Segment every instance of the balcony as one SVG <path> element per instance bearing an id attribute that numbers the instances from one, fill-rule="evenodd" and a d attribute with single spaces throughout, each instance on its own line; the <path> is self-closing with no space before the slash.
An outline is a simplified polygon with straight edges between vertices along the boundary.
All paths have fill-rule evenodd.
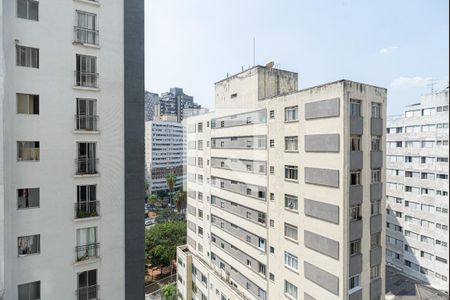
<path id="1" fill-rule="evenodd" d="M 93 243 L 89 244 L 80 246 L 76 246 L 75 249 L 77 256 L 77 262 L 84 261 L 90 259 L 97 258 L 99 257 L 99 253 L 98 249 L 100 244 L 98 243 Z M 92 298 L 87 298 L 90 299 Z"/>
<path id="2" fill-rule="evenodd" d="M 77 300 L 95 300 L 99 299 L 98 296 L 99 285 L 89 285 L 91 286 L 81 287 L 76 290 Z"/>
<path id="3" fill-rule="evenodd" d="M 86 218 L 99 216 L 99 210 L 100 202 L 98 201 L 82 201 L 75 203 L 75 218 L 77 219 L 82 218 Z"/>
<path id="4" fill-rule="evenodd" d="M 371 168 L 382 168 L 383 164 L 383 152 L 381 151 L 371 151 Z"/>
<path id="5" fill-rule="evenodd" d="M 350 119 L 350 134 L 353 135 L 362 135 L 363 133 L 363 118 L 360 116 L 351 116 Z"/>
<path id="6" fill-rule="evenodd" d="M 75 76 L 75 86 L 79 87 L 94 88 L 98 88 L 98 80 L 99 74 L 90 72 L 82 71 L 78 70 L 74 72 Z"/>
<path id="7" fill-rule="evenodd" d="M 349 201 L 350 205 L 352 205 L 361 204 L 363 199 L 363 192 L 362 185 L 350 185 L 349 190 Z"/>
<path id="8" fill-rule="evenodd" d="M 74 42 L 77 43 L 95 45 L 97 46 L 99 43 L 99 31 L 83 27 L 75 26 L 74 27 Z"/>
<path id="9" fill-rule="evenodd" d="M 87 175 L 96 174 L 98 173 L 97 168 L 98 163 L 98 159 L 94 158 L 77 158 L 79 159 L 75 159 L 76 169 L 76 175 Z"/>
<path id="10" fill-rule="evenodd" d="M 378 136 L 382 136 L 383 134 L 383 126 L 384 122 L 383 119 L 379 118 L 371 118 L 371 135 Z"/>
<path id="11" fill-rule="evenodd" d="M 352 241 L 363 238 L 362 237 L 363 227 L 363 223 L 361 217 L 360 219 L 351 221 L 349 224 L 349 240 Z"/>
<path id="12" fill-rule="evenodd" d="M 75 120 L 76 124 L 75 125 L 75 129 L 78 131 L 97 131 L 98 115 L 75 115 Z"/>
<path id="13" fill-rule="evenodd" d="M 351 171 L 360 170 L 363 168 L 363 152 L 361 151 L 351 151 L 350 154 L 350 169 Z"/>

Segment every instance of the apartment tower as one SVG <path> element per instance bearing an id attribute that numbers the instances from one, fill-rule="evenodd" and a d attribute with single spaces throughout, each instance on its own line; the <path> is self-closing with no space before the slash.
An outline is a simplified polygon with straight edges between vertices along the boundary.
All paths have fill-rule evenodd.
<path id="1" fill-rule="evenodd" d="M 449 269 L 448 262 L 449 195 L 448 165 L 449 149 L 448 141 L 449 137 L 449 93 L 448 88 L 443 91 L 423 96 L 419 103 L 407 106 L 402 115 L 390 117 L 387 122 L 387 157 L 386 220 L 387 224 L 386 235 L 386 253 L 387 263 L 406 274 L 437 288 L 448 292 L 449 287 L 448 276 Z"/>
<path id="2" fill-rule="evenodd" d="M 254 67 L 215 83 L 215 112 L 187 118 L 187 193 L 188 197 L 187 218 L 187 244 L 177 249 L 178 270 L 177 287 L 182 299 L 261 299 L 384 299 L 384 208 L 384 163 L 383 152 L 386 103 L 386 89 L 346 80 L 342 80 L 298 91 L 298 74 L 273 68 L 268 65 Z"/>
<path id="3" fill-rule="evenodd" d="M 116 1 L 72 0 L 68 1 L 0 0 L 0 244 L 0 300 L 25 299 L 144 299 L 143 227 L 142 220 L 144 146 L 143 13 L 143 0 Z"/>

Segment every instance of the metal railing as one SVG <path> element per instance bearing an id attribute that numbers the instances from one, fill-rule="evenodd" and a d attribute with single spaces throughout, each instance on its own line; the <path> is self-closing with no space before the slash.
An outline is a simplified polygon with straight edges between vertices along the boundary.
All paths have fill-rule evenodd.
<path id="1" fill-rule="evenodd" d="M 79 159 L 75 159 L 76 169 L 76 174 L 79 175 L 92 174 L 96 174 L 99 172 L 97 171 L 98 159 L 96 158 L 77 158 Z"/>
<path id="2" fill-rule="evenodd" d="M 99 74 L 97 73 L 82 71 L 77 70 L 76 72 L 75 70 L 75 85 L 80 87 L 84 87 L 97 88 L 98 86 L 98 80 Z"/>
<path id="3" fill-rule="evenodd" d="M 86 260 L 92 258 L 97 258 L 99 255 L 98 251 L 100 243 L 92 243 L 86 245 L 76 246 L 75 249 L 77 256 L 77 261 L 81 261 Z"/>
<path id="4" fill-rule="evenodd" d="M 77 300 L 89 300 L 98 299 L 98 295 L 99 285 L 90 285 L 92 286 L 81 287 L 76 290 Z"/>
<path id="5" fill-rule="evenodd" d="M 100 202 L 98 201 L 82 201 L 75 203 L 75 218 L 83 218 L 99 216 L 99 210 Z"/>
<path id="6" fill-rule="evenodd" d="M 97 130 L 98 116 L 99 115 L 75 115 L 76 129 L 76 130 L 95 131 Z"/>
<path id="7" fill-rule="evenodd" d="M 81 43 L 84 44 L 98 45 L 99 43 L 99 31 L 97 30 L 86 28 L 84 27 L 74 26 L 74 38 L 75 42 Z M 97 1 L 93 1 L 91 2 L 95 2 Z"/>

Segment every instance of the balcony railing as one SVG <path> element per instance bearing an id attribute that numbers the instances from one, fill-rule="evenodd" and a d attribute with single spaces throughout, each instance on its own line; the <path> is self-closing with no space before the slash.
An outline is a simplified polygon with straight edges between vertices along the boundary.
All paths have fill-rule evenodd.
<path id="1" fill-rule="evenodd" d="M 98 299 L 98 295 L 99 285 L 90 285 L 92 286 L 81 287 L 76 290 L 77 298 L 77 300 L 89 300 Z"/>
<path id="2" fill-rule="evenodd" d="M 76 126 L 76 130 L 92 131 L 96 131 L 97 130 L 97 126 L 98 116 L 96 115 L 75 115 Z"/>
<path id="3" fill-rule="evenodd" d="M 82 71 L 77 71 L 79 70 L 75 71 L 75 85 L 80 87 L 84 87 L 97 88 L 98 86 L 98 80 L 99 74 L 97 73 Z"/>
<path id="4" fill-rule="evenodd" d="M 81 201 L 77 203 L 75 203 L 75 218 L 83 218 L 99 216 L 99 210 L 100 202 L 98 201 Z"/>
<path id="5" fill-rule="evenodd" d="M 98 173 L 97 168 L 98 163 L 98 159 L 94 158 L 79 158 L 75 160 L 76 168 L 76 174 L 79 175 L 96 174 Z"/>
<path id="6" fill-rule="evenodd" d="M 84 44 L 98 45 L 99 43 L 99 34 L 98 30 L 89 29 L 84 27 L 74 26 L 74 38 L 75 42 L 81 43 Z M 93 1 L 91 2 L 95 2 L 97 1 Z"/>
<path id="7" fill-rule="evenodd" d="M 99 243 L 93 243 L 89 244 L 80 246 L 76 246 L 75 249 L 77 256 L 77 261 L 81 261 L 93 258 L 97 258 L 99 255 L 98 251 L 99 247 Z"/>

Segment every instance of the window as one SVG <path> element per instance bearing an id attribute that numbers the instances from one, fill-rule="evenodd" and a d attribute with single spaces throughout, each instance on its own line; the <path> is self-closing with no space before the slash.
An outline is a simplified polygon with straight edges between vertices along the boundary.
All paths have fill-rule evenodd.
<path id="1" fill-rule="evenodd" d="M 35 68 L 39 68 L 39 49 L 35 48 L 28 47 L 16 45 L 16 65 L 18 66 Z"/>
<path id="2" fill-rule="evenodd" d="M 84 87 L 97 88 L 97 80 L 98 76 L 97 71 L 97 58 L 93 56 L 79 55 L 78 53 L 76 56 L 76 73 L 75 71 L 76 79 L 76 83 L 75 81 L 76 86 Z"/>
<path id="3" fill-rule="evenodd" d="M 285 165 L 285 179 L 294 180 L 298 180 L 298 168 L 297 166 Z"/>
<path id="4" fill-rule="evenodd" d="M 263 264 L 259 263 L 258 268 L 258 272 L 261 274 L 265 276 L 266 274 L 266 266 Z"/>
<path id="5" fill-rule="evenodd" d="M 297 121 L 298 119 L 298 106 L 293 106 L 291 107 L 286 107 L 285 110 L 285 122 Z"/>
<path id="6" fill-rule="evenodd" d="M 18 285 L 18 299 L 21 300 L 37 300 L 41 299 L 40 292 L 41 286 L 40 281 L 35 281 L 37 282 L 34 282 Z"/>
<path id="7" fill-rule="evenodd" d="M 298 257 L 285 251 L 284 254 L 284 264 L 288 267 L 297 271 L 298 271 Z"/>
<path id="8" fill-rule="evenodd" d="M 273 229 L 274 225 L 274 220 L 272 219 L 270 219 L 270 223 L 269 221 L 270 225 L 270 227 L 272 227 Z"/>
<path id="9" fill-rule="evenodd" d="M 360 274 L 358 274 L 349 278 L 349 294 L 352 293 L 360 288 Z"/>
<path id="10" fill-rule="evenodd" d="M 197 125 L 197 131 L 198 133 L 202 133 L 203 131 L 203 123 L 201 122 L 200 121 Z"/>
<path id="11" fill-rule="evenodd" d="M 96 102 L 96 99 L 87 99 L 77 98 L 76 105 L 76 130 L 85 130 L 90 131 L 97 130 Z"/>
<path id="12" fill-rule="evenodd" d="M 379 169 L 372 169 L 371 174 L 372 175 L 371 178 L 371 182 L 373 183 L 377 183 L 381 181 L 381 170 Z"/>
<path id="13" fill-rule="evenodd" d="M 17 95 L 16 93 L 17 103 L 17 113 L 20 114 L 33 114 L 38 115 L 39 113 L 39 95 L 23 94 L 18 93 Z"/>
<path id="14" fill-rule="evenodd" d="M 361 151 L 361 136 L 351 136 L 351 151 Z"/>
<path id="15" fill-rule="evenodd" d="M 382 147 L 381 149 L 381 138 L 377 136 L 373 136 L 371 139 L 371 150 L 374 151 L 381 151 Z"/>
<path id="16" fill-rule="evenodd" d="M 17 160 L 20 161 L 39 161 L 40 157 L 40 143 L 37 141 L 21 141 L 17 142 Z"/>
<path id="17" fill-rule="evenodd" d="M 360 254 L 361 248 L 361 240 L 357 240 L 350 242 L 350 256 Z"/>
<path id="18" fill-rule="evenodd" d="M 77 299 L 80 300 L 97 299 L 98 295 L 97 276 L 97 271 L 98 270 L 94 269 L 93 270 L 83 271 L 85 272 L 78 273 L 78 282 Z"/>
<path id="19" fill-rule="evenodd" d="M 265 224 L 266 222 L 266 214 L 262 212 L 258 212 L 258 219 L 257 219 L 259 223 Z"/>
<path id="20" fill-rule="evenodd" d="M 274 166 L 270 166 L 269 171 L 270 169 L 270 174 L 273 175 L 275 171 L 274 170 Z"/>
<path id="21" fill-rule="evenodd" d="M 275 280 L 275 275 L 273 273 L 269 273 L 269 278 L 273 283 Z"/>
<path id="22" fill-rule="evenodd" d="M 97 257 L 97 228 L 95 227 L 89 227 L 87 228 L 77 229 L 77 245 L 76 249 L 77 253 L 77 261 L 79 261 L 94 257 Z"/>
<path id="23" fill-rule="evenodd" d="M 287 223 L 285 223 L 285 226 L 284 231 L 285 237 L 292 239 L 296 241 L 298 240 L 298 231 L 297 226 L 291 225 Z"/>
<path id="24" fill-rule="evenodd" d="M 258 239 L 258 248 L 263 251 L 265 252 L 266 250 L 266 246 L 265 239 L 259 238 Z"/>
<path id="25" fill-rule="evenodd" d="M 39 188 L 24 188 L 22 189 L 18 189 L 17 192 L 17 205 L 18 209 L 30 208 L 39 207 L 40 203 L 40 192 Z"/>
<path id="26" fill-rule="evenodd" d="M 77 174 L 81 175 L 86 174 L 97 174 L 96 161 L 96 143 L 78 143 L 78 157 L 76 161 L 77 163 Z"/>
<path id="27" fill-rule="evenodd" d="M 298 292 L 297 287 L 291 283 L 285 280 L 285 282 L 284 293 L 288 295 L 290 297 L 294 299 L 297 299 L 298 295 L 297 297 Z"/>
<path id="28" fill-rule="evenodd" d="M 361 116 L 361 101 L 357 100 L 351 99 L 350 104 L 350 116 L 354 117 L 358 117 Z"/>
<path id="29" fill-rule="evenodd" d="M 379 103 L 372 102 L 372 118 L 381 118 L 381 104 Z"/>
<path id="30" fill-rule="evenodd" d="M 286 137 L 285 138 L 285 150 L 288 151 L 298 151 L 298 137 L 296 136 L 288 136 Z"/>
<path id="31" fill-rule="evenodd" d="M 31 20 L 38 21 L 39 9 L 39 1 L 35 0 L 17 0 L 17 17 L 20 18 Z"/>
<path id="32" fill-rule="evenodd" d="M 98 45 L 97 15 L 91 13 L 80 11 L 76 11 L 77 15 L 77 23 L 75 27 L 75 41 L 80 43 L 87 44 Z"/>
<path id="33" fill-rule="evenodd" d="M 28 236 L 18 237 L 18 256 L 25 256 L 27 255 L 40 253 L 40 235 L 32 235 Z"/>
<path id="34" fill-rule="evenodd" d="M 352 185 L 360 185 L 361 183 L 361 172 L 359 171 L 354 171 L 356 172 L 351 172 L 350 175 L 350 180 L 351 178 L 350 183 Z"/>
<path id="35" fill-rule="evenodd" d="M 298 211 L 298 197 L 296 196 L 285 194 L 285 208 Z"/>
<path id="36" fill-rule="evenodd" d="M 272 119 L 276 118 L 275 117 L 275 111 L 274 110 L 270 110 L 269 114 L 269 118 Z"/>
<path id="37" fill-rule="evenodd" d="M 376 265 L 372 267 L 371 266 L 370 274 L 370 278 L 373 279 L 378 278 L 380 275 L 380 265 Z"/>
<path id="38" fill-rule="evenodd" d="M 272 201 L 276 200 L 274 198 L 274 193 L 270 193 L 270 200 Z"/>
<path id="39" fill-rule="evenodd" d="M 361 219 L 360 210 L 360 205 L 355 205 L 350 207 L 350 221 L 360 220 Z"/>

